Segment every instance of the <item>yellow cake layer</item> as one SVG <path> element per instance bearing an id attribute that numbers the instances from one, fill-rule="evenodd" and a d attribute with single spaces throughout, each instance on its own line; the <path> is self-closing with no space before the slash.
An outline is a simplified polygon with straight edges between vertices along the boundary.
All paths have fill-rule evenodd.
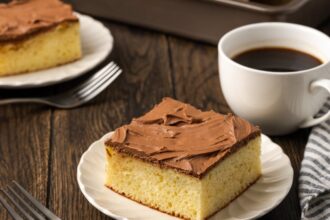
<path id="1" fill-rule="evenodd" d="M 123 195 L 148 206 L 159 210 L 185 219 L 200 220 L 204 219 L 218 211 L 229 203 L 244 191 L 260 177 L 261 173 L 260 150 L 260 137 L 257 137 L 231 155 L 227 157 L 212 169 L 201 179 L 185 174 L 169 168 L 161 168 L 155 165 L 130 156 L 119 153 L 111 147 L 107 147 L 106 186 Z"/>
<path id="2" fill-rule="evenodd" d="M 0 42 L 0 76 L 16 74 L 29 72 L 48 68 L 71 62 L 80 58 L 81 56 L 81 51 L 79 27 L 79 22 L 64 22 L 49 30 L 38 33 L 21 40 Z"/>

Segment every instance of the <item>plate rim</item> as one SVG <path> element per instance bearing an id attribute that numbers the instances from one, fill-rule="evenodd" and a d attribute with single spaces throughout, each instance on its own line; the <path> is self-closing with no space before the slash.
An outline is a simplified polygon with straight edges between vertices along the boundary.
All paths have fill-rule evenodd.
<path id="1" fill-rule="evenodd" d="M 30 82 L 26 83 L 21 81 L 19 82 L 12 82 L 10 83 L 6 82 L 2 82 L 1 78 L 14 76 L 33 73 L 37 73 L 39 71 L 46 71 L 51 69 L 55 69 L 63 66 L 64 65 L 73 65 L 77 62 L 83 58 L 84 54 L 83 53 L 81 59 L 65 64 L 45 69 L 30 72 L 21 74 L 13 75 L 6 76 L 0 77 L 0 89 L 21 89 L 36 88 L 45 87 L 62 83 L 78 77 L 83 75 L 98 65 L 106 59 L 112 51 L 114 46 L 114 38 L 109 28 L 108 28 L 101 22 L 88 15 L 80 13 L 73 11 L 78 16 L 79 20 L 81 18 L 87 19 L 97 24 L 101 28 L 104 30 L 107 35 L 109 42 L 109 47 L 104 49 L 105 52 L 99 58 L 95 63 L 89 66 L 81 71 L 77 71 L 75 74 L 62 77 L 63 78 L 54 79 L 52 78 L 44 81 Z"/>
<path id="2" fill-rule="evenodd" d="M 89 195 L 85 189 L 85 185 L 82 182 L 81 178 L 82 174 L 81 172 L 81 168 L 84 162 L 86 155 L 100 142 L 104 142 L 106 138 L 110 137 L 115 131 L 111 131 L 102 136 L 101 138 L 93 142 L 88 148 L 82 155 L 78 164 L 77 169 L 77 180 L 80 190 L 89 203 L 95 208 L 104 214 L 118 220 L 129 220 L 129 218 L 122 216 L 117 215 L 111 212 L 110 210 L 103 207 L 98 204 L 97 203 L 92 196 Z M 274 142 L 265 134 L 261 134 L 261 138 L 263 138 L 271 144 L 278 148 L 283 156 L 288 160 L 288 164 L 290 169 L 290 176 L 287 178 L 290 178 L 290 184 L 288 183 L 284 189 L 283 187 L 283 197 L 279 199 L 271 206 L 261 211 L 257 211 L 258 213 L 257 215 L 247 219 L 255 219 L 263 216 L 278 206 L 287 196 L 292 187 L 294 178 L 294 173 L 291 161 L 287 155 L 279 145 Z M 239 218 L 231 217 L 232 220 L 244 220 L 248 218 L 243 219 Z M 117 194 L 125 199 L 127 197 Z M 167 216 L 168 214 L 161 212 L 159 212 Z M 220 209 L 217 213 L 222 211 Z M 168 215 L 175 218 L 175 216 Z M 142 204 L 138 203 L 139 204 L 148 207 Z M 245 192 L 249 190 L 247 189 Z M 156 211 L 158 210 L 152 209 Z"/>

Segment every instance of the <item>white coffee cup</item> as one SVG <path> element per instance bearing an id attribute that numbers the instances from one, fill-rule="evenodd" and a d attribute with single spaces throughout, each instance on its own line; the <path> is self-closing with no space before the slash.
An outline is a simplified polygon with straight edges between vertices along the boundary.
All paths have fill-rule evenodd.
<path id="1" fill-rule="evenodd" d="M 280 135 L 289 133 L 299 128 L 303 128 L 313 126 L 322 122 L 330 118 L 330 111 L 317 118 L 312 118 L 320 109 L 326 100 L 330 93 L 330 38 L 321 32 L 312 28 L 296 24 L 277 22 L 268 22 L 248 25 L 233 30 L 224 35 L 219 42 L 218 46 L 219 58 L 219 73 L 222 90 L 225 98 L 233 112 L 238 115 L 261 127 L 263 133 L 274 135 Z M 244 66 L 232 60 L 234 56 L 250 49 L 259 48 L 263 47 L 279 47 L 290 48 L 310 54 L 320 59 L 322 64 L 313 68 L 301 71 L 291 72 L 275 72 L 259 70 Z"/>

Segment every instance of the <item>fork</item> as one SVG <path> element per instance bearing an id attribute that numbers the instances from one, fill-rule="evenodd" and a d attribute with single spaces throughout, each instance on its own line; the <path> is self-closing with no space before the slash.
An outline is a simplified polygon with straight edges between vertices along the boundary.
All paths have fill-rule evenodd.
<path id="1" fill-rule="evenodd" d="M 117 64 L 111 62 L 108 64 L 83 83 L 67 91 L 58 94 L 45 97 L 30 97 L 14 98 L 10 98 L 0 99 L 0 105 L 15 103 L 39 103 L 48 105 L 60 108 L 65 108 L 65 109 L 77 107 L 89 101 L 95 97 L 100 93 L 106 88 L 120 75 L 122 71 Z"/>
<path id="2" fill-rule="evenodd" d="M 21 186 L 17 182 L 13 181 L 13 186 L 9 186 L 5 189 L 0 190 L 8 198 L 7 202 L 0 194 L 0 202 L 7 210 L 14 220 L 21 220 L 25 219 L 32 220 L 38 219 L 39 220 L 44 220 L 48 219 L 53 220 L 62 220 L 54 214 L 48 209 L 39 202 L 32 196 Z M 9 200 L 13 206 L 10 206 Z M 16 208 L 19 212 L 19 213 L 14 209 Z M 33 204 L 33 207 L 30 205 Z"/>

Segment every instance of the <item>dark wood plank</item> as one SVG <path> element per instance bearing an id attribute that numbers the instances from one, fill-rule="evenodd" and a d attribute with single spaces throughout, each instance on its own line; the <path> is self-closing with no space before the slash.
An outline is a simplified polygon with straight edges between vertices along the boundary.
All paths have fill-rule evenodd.
<path id="1" fill-rule="evenodd" d="M 309 129 L 301 129 L 288 135 L 277 137 L 271 137 L 273 141 L 281 146 L 285 153 L 289 156 L 292 166 L 294 170 L 294 177 L 293 184 L 290 191 L 288 195 L 280 205 L 265 216 L 264 219 L 289 219 L 289 220 L 293 219 L 297 219 L 297 220 L 301 218 L 301 209 L 299 204 L 298 189 L 298 182 L 301 160 L 302 162 L 305 147 L 310 131 Z"/>
<path id="2" fill-rule="evenodd" d="M 36 105 L 9 105 L 0 107 L 0 188 L 4 187 L 15 180 L 19 183 L 40 201 L 46 204 L 47 194 L 49 147 L 50 125 L 50 112 L 49 108 Z M 0 219 L 9 219 L 7 212 L 0 205 Z"/>
<path id="3" fill-rule="evenodd" d="M 170 37 L 168 38 L 170 47 L 171 62 L 173 70 L 173 77 L 175 84 L 174 86 L 176 98 L 182 101 L 187 102 L 197 107 L 205 109 L 212 109 L 224 113 L 229 112 L 229 109 L 222 94 L 219 81 L 218 72 L 217 50 L 215 46 L 195 42 L 179 38 Z"/>
<path id="4" fill-rule="evenodd" d="M 76 179 L 76 168 L 82 154 L 89 146 L 93 142 L 106 133 L 113 130 L 123 124 L 129 122 L 132 118 L 145 112 L 165 96 L 172 96 L 172 83 L 171 78 L 167 43 L 164 35 L 149 32 L 114 24 L 109 25 L 115 38 L 115 49 L 111 58 L 118 62 L 123 69 L 123 74 L 104 92 L 88 105 L 72 110 L 67 111 L 61 110 L 55 110 L 53 120 L 54 133 L 53 131 L 51 142 L 53 146 L 51 166 L 50 197 L 49 201 L 50 205 L 62 219 L 106 219 L 106 216 L 102 214 L 89 204 L 79 190 Z"/>
<path id="5" fill-rule="evenodd" d="M 319 29 L 328 35 L 330 35 L 330 16 L 329 19 L 326 21 L 321 25 L 320 25 Z"/>

